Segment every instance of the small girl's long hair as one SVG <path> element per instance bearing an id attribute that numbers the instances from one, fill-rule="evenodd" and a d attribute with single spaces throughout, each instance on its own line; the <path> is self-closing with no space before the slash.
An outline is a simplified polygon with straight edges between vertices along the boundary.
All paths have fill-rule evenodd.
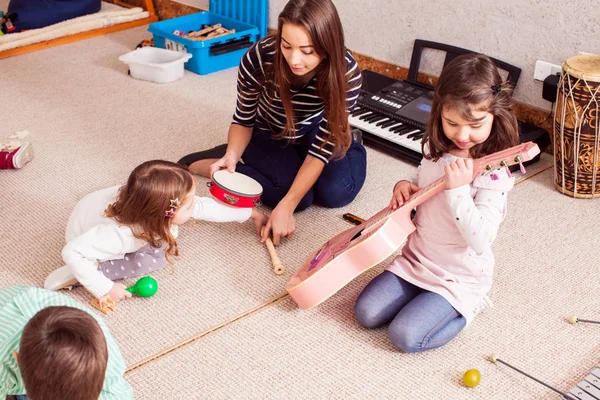
<path id="1" fill-rule="evenodd" d="M 504 82 L 497 68 L 491 59 L 484 55 L 471 53 L 456 57 L 443 70 L 435 89 L 430 117 L 428 122 L 427 131 L 422 142 L 422 151 L 424 158 L 436 161 L 445 153 L 455 147 L 452 141 L 444 134 L 442 126 L 442 108 L 458 110 L 463 118 L 469 121 L 475 120 L 470 109 L 492 113 L 494 117 L 490 135 L 487 140 L 470 149 L 470 157 L 478 158 L 515 146 L 519 143 L 518 125 L 514 110 L 512 98 L 513 86 L 508 82 Z"/>
<path id="2" fill-rule="evenodd" d="M 348 87 L 346 75 L 346 48 L 344 42 L 344 33 L 337 9 L 331 0 L 290 0 L 279 15 L 274 62 L 266 72 L 267 80 L 272 82 L 267 88 L 274 99 L 278 92 L 284 107 L 286 118 L 286 126 L 283 131 L 275 136 L 280 138 L 293 137 L 296 133 L 294 112 L 291 97 L 290 81 L 293 75 L 290 68 L 281 51 L 281 34 L 283 25 L 287 23 L 304 27 L 308 32 L 312 40 L 315 52 L 321 57 L 321 62 L 316 68 L 316 84 L 317 92 L 323 100 L 330 136 L 323 138 L 334 143 L 332 158 L 343 157 L 352 142 L 348 120 L 346 98 Z"/>
<path id="3" fill-rule="evenodd" d="M 170 209 L 171 200 L 178 199 L 182 202 L 185 197 L 193 188 L 194 180 L 190 172 L 178 164 L 172 162 L 160 160 L 152 160 L 144 163 L 135 168 L 130 175 L 126 184 L 120 188 L 116 201 L 108 206 L 105 212 L 106 216 L 112 218 L 120 224 L 130 227 L 135 237 L 145 241 L 155 248 L 159 248 L 166 242 L 165 257 L 171 263 L 169 257 L 179 255 L 176 239 L 170 233 L 171 219 L 164 214 Z"/>

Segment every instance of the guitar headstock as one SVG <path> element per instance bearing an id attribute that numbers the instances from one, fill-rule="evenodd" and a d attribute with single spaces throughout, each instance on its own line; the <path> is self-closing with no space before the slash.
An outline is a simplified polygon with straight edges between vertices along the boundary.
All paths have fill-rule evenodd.
<path id="1" fill-rule="evenodd" d="M 477 159 L 474 163 L 474 172 L 479 173 L 485 171 L 491 171 L 500 168 L 505 168 L 531 160 L 539 154 L 540 152 L 538 145 L 532 142 L 526 142 L 508 149 Z"/>

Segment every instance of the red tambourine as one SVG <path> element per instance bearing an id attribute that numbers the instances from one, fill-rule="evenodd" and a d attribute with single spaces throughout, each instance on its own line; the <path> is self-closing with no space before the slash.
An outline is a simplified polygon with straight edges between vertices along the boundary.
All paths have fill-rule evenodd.
<path id="1" fill-rule="evenodd" d="M 263 189 L 261 185 L 255 180 L 243 174 L 237 172 L 231 173 L 226 170 L 219 170 L 213 174 L 211 182 L 207 182 L 207 185 L 210 189 L 210 193 L 217 199 L 231 206 L 242 208 L 251 208 L 260 204 L 260 199 Z"/>

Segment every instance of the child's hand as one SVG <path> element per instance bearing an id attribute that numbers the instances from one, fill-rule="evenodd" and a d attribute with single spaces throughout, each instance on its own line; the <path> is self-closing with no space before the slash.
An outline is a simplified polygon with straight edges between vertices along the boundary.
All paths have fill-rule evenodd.
<path id="1" fill-rule="evenodd" d="M 261 234 L 261 228 L 267 223 L 268 219 L 268 217 L 263 213 L 259 211 L 255 208 L 253 208 L 251 216 L 255 225 L 257 234 L 260 238 Z"/>
<path id="2" fill-rule="evenodd" d="M 116 302 L 120 301 L 126 298 L 131 298 L 132 294 L 126 290 L 126 286 L 120 283 L 115 282 L 111 290 L 104 296 L 99 299 L 100 305 L 108 297 L 112 298 L 113 301 Z"/>
<path id="3" fill-rule="evenodd" d="M 473 159 L 459 159 L 452 163 L 451 163 L 445 167 L 445 186 L 446 190 L 453 189 L 464 185 L 469 184 L 473 181 L 474 176 L 473 169 Z"/>
<path id="4" fill-rule="evenodd" d="M 421 188 L 417 186 L 406 180 L 402 180 L 397 182 L 393 190 L 393 194 L 392 198 L 390 202 L 390 209 L 394 210 L 403 205 L 405 201 L 409 200 L 410 196 L 414 193 L 420 190 Z"/>

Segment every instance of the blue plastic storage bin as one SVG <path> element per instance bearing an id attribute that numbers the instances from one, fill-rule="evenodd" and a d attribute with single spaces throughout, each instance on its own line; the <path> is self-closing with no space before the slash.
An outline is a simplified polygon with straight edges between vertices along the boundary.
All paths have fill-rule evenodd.
<path id="1" fill-rule="evenodd" d="M 166 48 L 187 52 L 192 54 L 190 61 L 185 64 L 185 68 L 197 74 L 203 75 L 239 65 L 242 56 L 257 40 L 266 35 L 268 18 L 268 0 L 210 0 L 210 11 L 197 13 L 151 24 L 148 30 L 153 34 L 155 47 Z M 200 30 L 205 25 L 219 24 L 228 29 L 235 29 L 235 33 L 233 34 L 202 41 L 195 41 L 173 34 L 175 30 L 187 32 Z"/>

